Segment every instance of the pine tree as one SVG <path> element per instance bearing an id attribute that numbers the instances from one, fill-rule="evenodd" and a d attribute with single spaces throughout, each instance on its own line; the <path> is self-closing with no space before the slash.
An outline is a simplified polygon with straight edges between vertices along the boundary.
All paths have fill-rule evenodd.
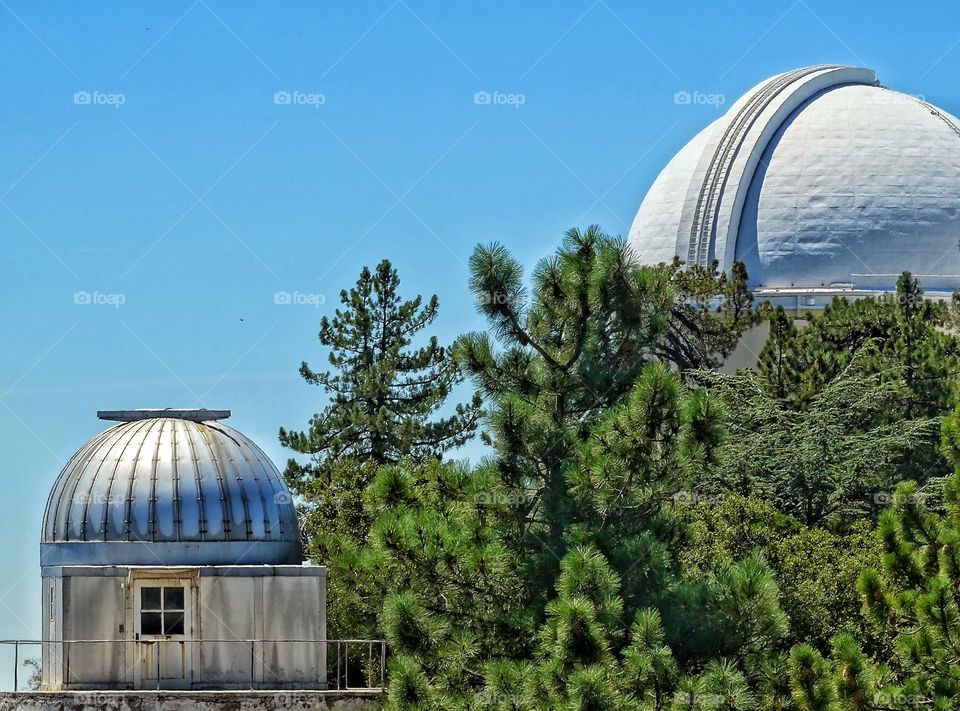
<path id="1" fill-rule="evenodd" d="M 330 399 L 326 407 L 311 419 L 307 431 L 280 430 L 280 443 L 310 458 L 305 464 L 290 458 L 284 475 L 292 489 L 301 496 L 308 556 L 330 567 L 328 622 L 331 635 L 346 638 L 373 638 L 381 634 L 377 619 L 384 593 L 381 579 L 362 565 L 362 554 L 373 518 L 364 505 L 364 496 L 381 466 L 407 460 L 420 463 L 435 459 L 472 436 L 481 414 L 479 394 L 470 403 L 457 405 L 448 417 L 438 416 L 460 378 L 449 347 L 441 346 L 434 336 L 417 346 L 417 336 L 431 325 L 438 313 L 438 298 L 403 300 L 399 294 L 400 281 L 396 271 L 386 259 L 372 272 L 364 267 L 354 288 L 340 292 L 341 307 L 332 318 L 323 317 L 318 340 L 329 352 L 330 372 L 316 372 L 304 361 L 299 372 L 308 383 L 319 386 Z"/>
<path id="2" fill-rule="evenodd" d="M 889 363 L 869 344 L 853 355 L 844 370 L 810 398 L 799 412 L 790 400 L 779 399 L 775 393 L 763 386 L 767 379 L 761 374 L 744 370 L 735 375 L 702 374 L 713 394 L 727 406 L 729 435 L 718 455 L 721 465 L 710 470 L 710 488 L 714 492 L 730 491 L 769 498 L 777 507 L 807 525 L 842 527 L 847 521 L 874 513 L 876 501 L 881 501 L 904 476 L 902 462 L 935 442 L 939 423 L 937 418 L 907 415 L 913 396 L 899 381 L 885 377 L 888 370 L 877 364 Z"/>
<path id="3" fill-rule="evenodd" d="M 782 306 L 777 306 L 769 318 L 769 337 L 760 354 L 757 369 L 764 377 L 777 398 L 785 400 L 797 395 L 800 375 L 795 362 L 798 332 L 792 320 L 786 313 Z"/>
<path id="4" fill-rule="evenodd" d="M 810 696 L 806 689 L 825 689 L 827 684 L 844 708 L 856 710 L 877 709 L 952 709 L 960 707 L 960 583 L 960 406 L 943 424 L 943 450 L 957 471 L 944 488 L 942 506 L 937 498 L 911 482 L 900 484 L 893 498 L 893 506 L 882 515 L 876 532 L 885 549 L 882 571 L 867 567 L 862 573 L 858 585 L 865 607 L 880 631 L 896 639 L 896 656 L 887 664 L 878 664 L 865 655 L 857 641 L 846 633 L 835 638 L 830 660 L 814 659 L 805 648 L 796 648 L 793 655 L 807 658 L 803 673 L 793 677 L 794 695 Z M 825 708 L 809 703 L 803 709 Z"/>
<path id="5" fill-rule="evenodd" d="M 743 270 L 739 266 L 732 279 L 701 268 L 681 269 L 679 262 L 659 268 L 637 266 L 624 242 L 607 236 L 594 225 L 583 231 L 570 229 L 556 254 L 539 262 L 534 270 L 531 289 L 524 284 L 522 268 L 503 246 L 478 247 L 471 258 L 471 286 L 481 313 L 488 318 L 494 338 L 485 333 L 468 334 L 457 341 L 454 352 L 491 404 L 491 431 L 486 438 L 497 449 L 498 465 L 510 487 L 531 488 L 531 505 L 520 512 L 527 520 L 526 530 L 558 556 L 562 555 L 564 531 L 574 505 L 568 494 L 564 470 L 602 412 L 624 399 L 648 362 L 665 361 L 682 369 L 715 367 L 735 348 L 739 335 L 756 321 Z M 545 554 L 542 580 L 548 589 L 556 571 L 554 553 Z M 722 307 L 716 311 L 711 304 L 725 294 Z M 650 421 L 649 427 L 667 427 L 670 423 Z"/>
<path id="6" fill-rule="evenodd" d="M 395 463 L 406 457 L 418 462 L 437 457 L 468 440 L 476 428 L 480 412 L 480 395 L 475 395 L 471 403 L 457 405 L 453 414 L 437 418 L 437 411 L 444 406 L 459 376 L 449 347 L 441 346 L 433 336 L 423 346 L 414 346 L 414 338 L 437 318 L 438 300 L 434 294 L 425 305 L 420 296 L 406 301 L 399 296 L 400 277 L 387 259 L 382 261 L 373 272 L 364 267 L 355 287 L 340 294 L 341 309 L 337 309 L 333 318 L 323 317 L 319 334 L 320 344 L 330 350 L 328 358 L 332 371 L 316 372 L 304 361 L 299 372 L 306 382 L 320 387 L 330 398 L 329 404 L 311 419 L 307 431 L 280 430 L 281 444 L 311 458 L 307 465 L 290 458 L 285 475 L 290 486 L 299 493 L 310 480 L 328 477 L 333 466 L 347 459 L 373 462 L 379 465 Z"/>

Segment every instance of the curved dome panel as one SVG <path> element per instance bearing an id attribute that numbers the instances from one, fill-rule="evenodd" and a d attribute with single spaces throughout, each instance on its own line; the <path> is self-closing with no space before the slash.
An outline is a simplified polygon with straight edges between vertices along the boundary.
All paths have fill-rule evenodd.
<path id="1" fill-rule="evenodd" d="M 758 287 L 776 288 L 847 283 L 866 288 L 889 288 L 904 269 L 915 273 L 928 288 L 940 290 L 960 287 L 960 135 L 951 127 L 957 120 L 913 98 L 877 87 L 843 86 L 817 96 L 781 126 L 767 147 L 750 187 L 737 241 L 736 259 L 744 261 Z"/>
<path id="2" fill-rule="evenodd" d="M 302 562 L 298 521 L 292 498 L 276 467 L 256 444 L 239 432 L 215 420 L 198 421 L 187 416 L 163 416 L 142 415 L 108 429 L 83 446 L 67 463 L 52 488 L 44 515 L 41 543 L 42 565 L 83 564 L 174 565 L 284 564 Z"/>
<path id="3" fill-rule="evenodd" d="M 931 290 L 951 290 L 960 286 L 960 125 L 952 116 L 918 99 L 879 87 L 871 70 L 823 64 L 777 75 L 759 84 L 683 148 L 658 177 L 643 202 L 630 230 L 629 243 L 639 262 L 669 261 L 675 254 L 688 263 L 706 266 L 714 259 L 728 272 L 735 258 L 746 262 L 754 289 L 818 290 L 840 284 L 846 289 L 892 289 L 902 270 L 914 271 Z"/>

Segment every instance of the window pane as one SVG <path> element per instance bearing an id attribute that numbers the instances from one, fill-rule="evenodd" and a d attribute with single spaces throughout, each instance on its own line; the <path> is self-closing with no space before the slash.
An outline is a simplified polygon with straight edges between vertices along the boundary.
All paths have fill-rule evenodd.
<path id="1" fill-rule="evenodd" d="M 157 610 L 161 609 L 161 587 L 143 587 L 141 590 L 141 610 Z"/>
<path id="2" fill-rule="evenodd" d="M 184 614 L 181 612 L 164 612 L 164 622 L 165 634 L 184 634 Z"/>
<path id="3" fill-rule="evenodd" d="M 181 587 L 163 587 L 164 609 L 184 610 L 184 589 Z"/>
<path id="4" fill-rule="evenodd" d="M 141 613 L 141 634 L 146 635 L 158 635 L 162 634 L 161 619 L 161 613 L 150 612 Z"/>

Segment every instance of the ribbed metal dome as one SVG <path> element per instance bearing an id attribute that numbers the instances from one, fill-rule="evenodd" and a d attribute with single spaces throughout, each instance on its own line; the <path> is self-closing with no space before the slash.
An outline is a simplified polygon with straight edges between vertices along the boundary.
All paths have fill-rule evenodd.
<path id="1" fill-rule="evenodd" d="M 41 544 L 41 565 L 92 564 L 169 565 L 291 564 L 303 561 L 296 509 L 278 470 L 258 446 L 247 437 L 215 419 L 206 419 L 208 411 L 181 411 L 133 411 L 100 414 L 103 418 L 124 420 L 88 442 L 68 461 L 51 490 L 44 517 Z M 210 418 L 229 416 L 228 412 L 208 414 Z"/>

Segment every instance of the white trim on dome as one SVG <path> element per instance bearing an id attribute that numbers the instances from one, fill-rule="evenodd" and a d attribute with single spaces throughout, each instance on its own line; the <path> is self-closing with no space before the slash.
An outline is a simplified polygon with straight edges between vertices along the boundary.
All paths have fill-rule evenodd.
<path id="1" fill-rule="evenodd" d="M 721 268 L 727 271 L 731 268 L 741 213 L 753 175 L 770 140 L 782 124 L 798 107 L 818 93 L 836 86 L 852 84 L 876 85 L 874 70 L 833 65 L 819 65 L 799 69 L 772 77 L 738 101 L 722 119 L 723 125 L 714 129 L 712 139 L 704 151 L 691 182 L 678 233 L 677 255 L 686 255 L 686 263 L 707 267 L 713 259 L 719 260 Z"/>

